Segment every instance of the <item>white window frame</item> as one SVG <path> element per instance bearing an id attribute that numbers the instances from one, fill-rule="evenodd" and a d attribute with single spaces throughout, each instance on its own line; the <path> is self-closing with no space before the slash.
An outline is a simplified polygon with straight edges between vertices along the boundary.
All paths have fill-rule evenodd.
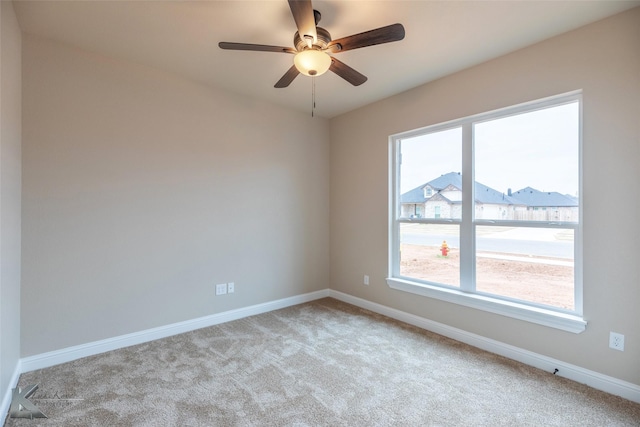
<path id="1" fill-rule="evenodd" d="M 583 317 L 582 236 L 583 213 L 582 180 L 582 90 L 563 94 L 500 109 L 389 136 L 389 273 L 387 283 L 391 288 L 538 324 L 575 333 L 584 332 L 587 322 Z M 473 124 L 561 105 L 578 101 L 579 105 L 579 222 L 538 221 L 475 220 L 474 216 L 473 177 Z M 475 227 L 483 225 L 515 225 L 529 227 L 574 229 L 574 311 L 558 309 L 503 297 L 496 297 L 475 293 L 475 260 L 470 258 L 475 257 Z M 453 128 L 462 128 L 462 219 L 400 218 L 400 173 L 399 144 L 402 139 L 448 130 Z M 400 276 L 400 223 L 449 224 L 460 224 L 460 288 L 440 284 Z"/>

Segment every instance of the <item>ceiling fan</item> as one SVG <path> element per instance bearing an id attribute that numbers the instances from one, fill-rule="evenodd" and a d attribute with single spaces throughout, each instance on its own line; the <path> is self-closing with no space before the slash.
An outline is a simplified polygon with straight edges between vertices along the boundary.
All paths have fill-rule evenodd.
<path id="1" fill-rule="evenodd" d="M 338 39 L 333 41 L 329 32 L 323 28 L 317 26 L 321 16 L 320 12 L 313 9 L 311 0 L 288 0 L 289 5 L 298 30 L 294 36 L 294 42 L 295 48 L 255 44 L 227 42 L 220 42 L 219 47 L 223 49 L 286 53 L 294 55 L 294 64 L 275 85 L 275 88 L 285 88 L 301 73 L 310 76 L 318 76 L 329 70 L 333 72 L 355 86 L 361 85 L 366 81 L 367 77 L 330 55 L 364 47 L 402 40 L 405 35 L 404 27 L 398 23 Z"/>

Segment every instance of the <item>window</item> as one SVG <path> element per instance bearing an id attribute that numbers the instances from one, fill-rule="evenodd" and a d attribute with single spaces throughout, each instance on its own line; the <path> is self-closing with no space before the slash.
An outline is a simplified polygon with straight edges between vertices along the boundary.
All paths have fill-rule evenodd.
<path id="1" fill-rule="evenodd" d="M 582 320 L 580 165 L 581 93 L 574 92 L 392 136 L 390 227 L 389 285 L 393 288 L 437 298 L 574 332 L 581 332 L 587 324 Z M 410 207 L 423 212 L 421 216 L 407 216 Z M 434 190 L 428 198 L 426 188 Z"/>

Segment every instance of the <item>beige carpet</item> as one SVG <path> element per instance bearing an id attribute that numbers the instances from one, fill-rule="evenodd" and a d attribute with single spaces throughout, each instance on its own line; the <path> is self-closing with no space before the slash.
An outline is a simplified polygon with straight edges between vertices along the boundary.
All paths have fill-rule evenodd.
<path id="1" fill-rule="evenodd" d="M 39 383 L 40 387 L 30 400 L 49 416 L 47 420 L 7 419 L 6 426 L 389 426 L 640 426 L 640 405 L 404 324 L 332 299 L 317 301 L 87 358 L 21 375 L 20 386 Z"/>

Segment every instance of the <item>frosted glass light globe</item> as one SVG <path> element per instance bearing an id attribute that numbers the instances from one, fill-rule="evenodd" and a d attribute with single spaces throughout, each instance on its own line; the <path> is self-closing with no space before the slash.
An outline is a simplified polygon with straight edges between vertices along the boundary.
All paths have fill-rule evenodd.
<path id="1" fill-rule="evenodd" d="M 318 76 L 323 74 L 331 67 L 331 57 L 326 53 L 319 50 L 311 49 L 307 49 L 296 54 L 294 58 L 294 63 L 299 72 L 308 76 Z"/>

